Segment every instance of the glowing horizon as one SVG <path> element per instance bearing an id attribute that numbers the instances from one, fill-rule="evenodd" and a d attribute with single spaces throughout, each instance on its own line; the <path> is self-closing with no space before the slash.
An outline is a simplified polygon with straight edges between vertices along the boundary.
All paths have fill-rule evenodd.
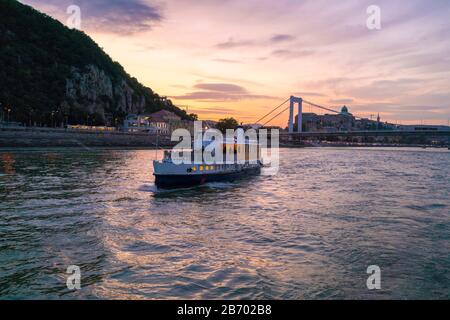
<path id="1" fill-rule="evenodd" d="M 23 2 L 66 23 L 68 16 L 66 9 L 71 3 L 81 7 L 81 29 L 91 36 L 113 59 L 121 63 L 127 72 L 159 94 L 170 97 L 174 104 L 198 115 L 202 120 L 232 117 L 246 123 L 252 123 L 291 95 L 296 95 L 325 106 L 339 108 L 345 104 L 354 115 L 368 118 L 380 114 L 382 121 L 406 124 L 416 123 L 447 125 L 450 114 L 450 40 L 447 33 L 450 29 L 450 6 L 447 1 L 438 0 L 431 3 L 423 0 L 407 1 L 364 1 L 348 0 L 335 3 L 328 1 L 298 1 L 290 0 L 274 1 L 202 0 L 197 1 L 179 0 L 119 0 L 112 2 L 105 0 L 86 1 L 80 0 L 24 0 Z M 367 8 L 371 3 L 381 7 L 381 30 L 371 30 L 366 26 Z M 287 114 L 270 124 L 286 126 Z"/>

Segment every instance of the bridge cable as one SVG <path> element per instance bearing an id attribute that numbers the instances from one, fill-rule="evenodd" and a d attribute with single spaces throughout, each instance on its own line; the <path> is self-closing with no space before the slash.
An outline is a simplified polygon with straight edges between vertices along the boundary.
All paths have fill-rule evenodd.
<path id="1" fill-rule="evenodd" d="M 256 121 L 255 124 L 257 124 L 262 120 L 271 114 L 276 110 L 280 108 L 282 106 L 291 99 L 289 98 L 275 108 L 273 109 L 268 113 L 261 118 Z"/>
<path id="2" fill-rule="evenodd" d="M 312 106 L 322 109 L 336 113 L 340 113 L 340 112 L 329 108 L 318 105 L 314 103 L 310 102 L 306 100 L 304 100 L 302 101 Z"/>
<path id="3" fill-rule="evenodd" d="M 287 107 L 273 117 L 262 125 L 263 128 L 267 123 L 269 123 L 270 122 L 277 117 L 290 108 L 290 106 Z"/>
<path id="4" fill-rule="evenodd" d="M 306 100 L 302 101 L 312 106 L 338 114 L 342 113 L 340 111 L 334 110 L 330 108 L 324 107 Z M 271 114 L 282 106 L 291 99 L 289 98 L 268 113 L 261 118 L 256 121 L 256 123 L 258 123 L 265 118 Z M 271 118 L 262 125 L 263 128 L 267 123 L 268 123 L 279 116 L 284 112 L 289 109 L 290 105 Z M 362 119 L 362 118 L 354 116 L 355 118 L 359 118 Z"/>
<path id="5" fill-rule="evenodd" d="M 335 110 L 318 105 L 305 100 L 302 101 L 304 102 L 315 107 L 333 112 L 339 114 L 340 112 Z M 287 110 L 291 106 L 288 106 L 269 120 L 265 122 L 262 126 L 264 127 L 266 124 L 270 122 L 277 117 Z M 272 113 L 283 105 L 288 101 L 290 100 L 290 98 L 288 99 L 280 105 L 274 109 L 262 118 L 255 123 L 257 123 Z"/>

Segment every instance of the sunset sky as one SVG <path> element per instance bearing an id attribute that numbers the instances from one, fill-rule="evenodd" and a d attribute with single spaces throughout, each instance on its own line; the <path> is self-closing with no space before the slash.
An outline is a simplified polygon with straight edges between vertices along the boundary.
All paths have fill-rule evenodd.
<path id="1" fill-rule="evenodd" d="M 356 116 L 369 117 L 380 113 L 382 120 L 401 123 L 447 124 L 450 115 L 450 0 L 393 0 L 387 1 L 369 0 L 320 1 L 316 0 L 57 0 L 21 0 L 65 23 L 70 15 L 65 12 L 71 3 L 81 7 L 81 29 L 91 36 L 113 59 L 119 61 L 129 73 L 161 95 L 167 95 L 180 107 L 188 107 L 188 112 L 198 113 L 201 119 L 217 119 L 230 116 L 247 123 L 253 122 L 293 94 L 328 107 L 339 108 L 345 103 Z M 381 30 L 369 30 L 366 25 L 367 9 L 371 4 L 381 7 Z M 286 125 L 287 114 L 271 124 Z M 305 112 L 316 111 L 307 107 Z"/>

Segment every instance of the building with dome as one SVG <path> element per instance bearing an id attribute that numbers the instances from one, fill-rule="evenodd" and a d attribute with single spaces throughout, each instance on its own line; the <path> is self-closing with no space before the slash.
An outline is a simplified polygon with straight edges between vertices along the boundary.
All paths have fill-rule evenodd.
<path id="1" fill-rule="evenodd" d="M 302 121 L 303 131 L 306 132 L 329 132 L 352 131 L 360 131 L 381 129 L 384 127 L 379 118 L 375 121 L 368 119 L 356 119 L 350 111 L 348 107 L 344 105 L 341 109 L 340 113 L 336 114 L 330 114 L 320 115 L 313 113 L 303 113 Z M 297 128 L 297 116 L 295 122 L 294 128 Z"/>
<path id="2" fill-rule="evenodd" d="M 351 116 L 353 115 L 350 113 L 349 114 L 348 108 L 344 105 L 341 109 L 340 115 Z"/>
<path id="3" fill-rule="evenodd" d="M 350 131 L 354 129 L 356 120 L 355 117 L 351 114 L 346 106 L 342 106 L 340 114 L 330 114 L 320 115 L 313 113 L 303 113 L 302 125 L 304 132 L 327 132 Z M 294 127 L 297 128 L 297 118 L 296 116 Z"/>

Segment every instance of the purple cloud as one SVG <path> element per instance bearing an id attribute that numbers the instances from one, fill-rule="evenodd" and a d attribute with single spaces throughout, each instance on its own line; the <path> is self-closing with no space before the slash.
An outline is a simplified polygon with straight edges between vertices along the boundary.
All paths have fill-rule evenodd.
<path id="1" fill-rule="evenodd" d="M 299 92 L 295 93 L 296 96 L 300 96 L 300 97 L 304 96 L 315 97 L 324 97 L 325 95 L 321 93 L 315 92 Z"/>
<path id="2" fill-rule="evenodd" d="M 252 41 L 248 40 L 235 41 L 231 38 L 230 38 L 225 42 L 219 43 L 214 46 L 221 49 L 227 49 L 239 47 L 252 46 L 256 44 Z"/>
<path id="3" fill-rule="evenodd" d="M 201 83 L 196 85 L 192 88 L 200 90 L 188 93 L 184 95 L 177 96 L 173 96 L 172 98 L 184 100 L 192 100 L 215 101 L 236 101 L 250 99 L 279 99 L 276 97 L 264 95 L 253 94 L 243 87 L 238 85 L 233 84 L 221 83 Z"/>
<path id="4" fill-rule="evenodd" d="M 126 35 L 149 30 L 157 23 L 161 21 L 163 17 L 159 7 L 140 0 L 38 0 L 24 0 L 23 2 L 52 15 L 65 23 L 68 16 L 66 12 L 68 6 L 73 5 L 79 6 L 81 10 L 81 25 L 83 30 Z"/>
<path id="5" fill-rule="evenodd" d="M 294 50 L 282 49 L 278 49 L 280 50 L 275 50 L 272 52 L 272 56 L 280 58 L 290 59 L 294 59 L 313 55 L 316 52 L 312 50 Z"/>
<path id="6" fill-rule="evenodd" d="M 278 43 L 282 42 L 291 41 L 295 39 L 295 37 L 291 35 L 285 34 L 275 34 L 270 38 L 270 42 L 274 43 Z"/>
<path id="7" fill-rule="evenodd" d="M 191 111 L 198 114 L 208 114 L 215 115 L 217 114 L 228 115 L 236 113 L 236 110 L 230 108 L 220 107 L 211 107 L 209 108 L 191 108 L 190 111 Z"/>
<path id="8" fill-rule="evenodd" d="M 354 102 L 354 100 L 350 98 L 346 98 L 342 99 L 333 99 L 329 100 L 329 103 L 336 104 L 349 104 L 353 102 Z"/>
<path id="9" fill-rule="evenodd" d="M 220 83 L 202 83 L 194 86 L 194 88 L 212 91 L 226 92 L 231 93 L 246 93 L 246 89 L 241 86 L 232 84 Z"/>
<path id="10" fill-rule="evenodd" d="M 216 59 L 213 59 L 213 61 L 227 63 L 231 63 L 236 64 L 241 63 L 241 61 L 230 59 L 225 59 L 220 58 Z"/>

